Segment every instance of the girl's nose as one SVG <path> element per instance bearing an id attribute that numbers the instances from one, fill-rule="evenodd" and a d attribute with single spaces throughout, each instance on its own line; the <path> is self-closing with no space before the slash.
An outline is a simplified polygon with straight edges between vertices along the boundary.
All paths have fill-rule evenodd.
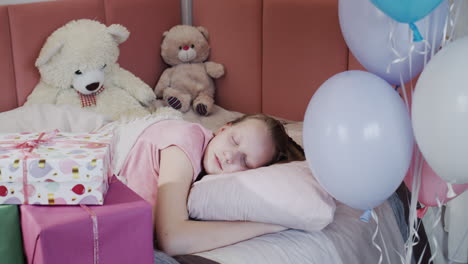
<path id="1" fill-rule="evenodd" d="M 232 155 L 231 151 L 226 151 L 222 154 L 224 154 L 225 161 L 227 164 L 231 164 L 232 163 L 232 159 L 233 155 Z"/>
<path id="2" fill-rule="evenodd" d="M 234 164 L 235 162 L 236 157 L 236 153 L 232 151 L 225 151 L 224 154 L 225 162 L 228 164 Z"/>

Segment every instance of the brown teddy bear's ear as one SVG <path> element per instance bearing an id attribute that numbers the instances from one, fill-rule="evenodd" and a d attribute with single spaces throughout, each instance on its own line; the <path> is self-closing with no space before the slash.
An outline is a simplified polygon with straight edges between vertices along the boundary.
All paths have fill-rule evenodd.
<path id="1" fill-rule="evenodd" d="M 108 33 L 112 36 L 117 43 L 120 44 L 124 42 L 128 39 L 130 33 L 129 32 L 124 26 L 117 24 L 111 24 L 107 29 Z"/>
<path id="2" fill-rule="evenodd" d="M 54 41 L 50 41 L 53 43 L 48 42 L 44 45 L 40 52 L 39 56 L 36 61 L 35 64 L 36 67 L 39 67 L 49 62 L 52 57 L 56 54 L 59 53 L 62 48 L 63 48 L 64 44 L 61 40 L 60 42 Z"/>
<path id="3" fill-rule="evenodd" d="M 202 34 L 205 38 L 207 41 L 209 38 L 209 34 L 207 29 L 201 26 L 198 26 L 197 28 Z"/>

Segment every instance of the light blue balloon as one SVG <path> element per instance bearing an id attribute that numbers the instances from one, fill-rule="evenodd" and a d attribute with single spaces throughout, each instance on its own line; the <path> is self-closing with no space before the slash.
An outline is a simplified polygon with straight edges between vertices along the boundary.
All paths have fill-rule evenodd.
<path id="1" fill-rule="evenodd" d="M 303 140 L 306 157 L 310 167 L 322 187 L 338 200 L 354 208 L 365 210 L 372 209 L 387 199 L 400 185 L 410 165 L 413 147 L 413 137 L 410 117 L 406 106 L 396 91 L 384 80 L 373 74 L 362 71 L 347 71 L 337 74 L 329 79 L 319 88 L 310 101 L 305 115 L 304 122 Z"/>
<path id="2" fill-rule="evenodd" d="M 413 23 L 423 18 L 433 11 L 435 8 L 443 2 L 443 0 L 371 0 L 371 2 L 383 12 L 392 18 L 401 23 Z"/>
<path id="3" fill-rule="evenodd" d="M 414 23 L 414 22 L 418 21 L 426 16 L 434 10 L 444 0 L 371 0 L 371 2 L 383 12 L 395 20 L 401 23 L 408 23 L 410 27 L 413 32 L 413 40 L 417 42 L 422 40 L 423 38 L 418 28 Z"/>

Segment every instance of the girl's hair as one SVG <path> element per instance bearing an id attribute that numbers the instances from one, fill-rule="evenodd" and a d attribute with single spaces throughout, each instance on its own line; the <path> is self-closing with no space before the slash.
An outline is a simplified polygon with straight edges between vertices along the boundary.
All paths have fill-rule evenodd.
<path id="1" fill-rule="evenodd" d="M 290 137 L 288 135 L 282 123 L 276 119 L 272 117 L 268 116 L 264 114 L 248 114 L 250 115 L 245 115 L 230 122 L 229 123 L 233 125 L 248 120 L 252 119 L 256 119 L 264 122 L 267 126 L 273 140 L 276 149 L 276 153 L 271 162 L 267 165 L 275 163 L 284 163 L 292 161 L 300 161 L 305 160 L 304 149 L 299 145 Z"/>

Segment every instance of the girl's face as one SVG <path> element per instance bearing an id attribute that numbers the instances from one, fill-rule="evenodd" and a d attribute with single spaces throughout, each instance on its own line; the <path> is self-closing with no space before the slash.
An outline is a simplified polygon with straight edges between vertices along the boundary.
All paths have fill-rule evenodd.
<path id="1" fill-rule="evenodd" d="M 233 125 L 229 124 L 225 125 L 216 132 L 214 138 L 209 142 L 203 158 L 203 165 L 207 174 L 215 174 L 236 172 L 260 167 L 269 163 L 273 158 L 275 154 L 275 147 L 267 126 L 263 121 L 255 119 L 248 119 Z"/>

